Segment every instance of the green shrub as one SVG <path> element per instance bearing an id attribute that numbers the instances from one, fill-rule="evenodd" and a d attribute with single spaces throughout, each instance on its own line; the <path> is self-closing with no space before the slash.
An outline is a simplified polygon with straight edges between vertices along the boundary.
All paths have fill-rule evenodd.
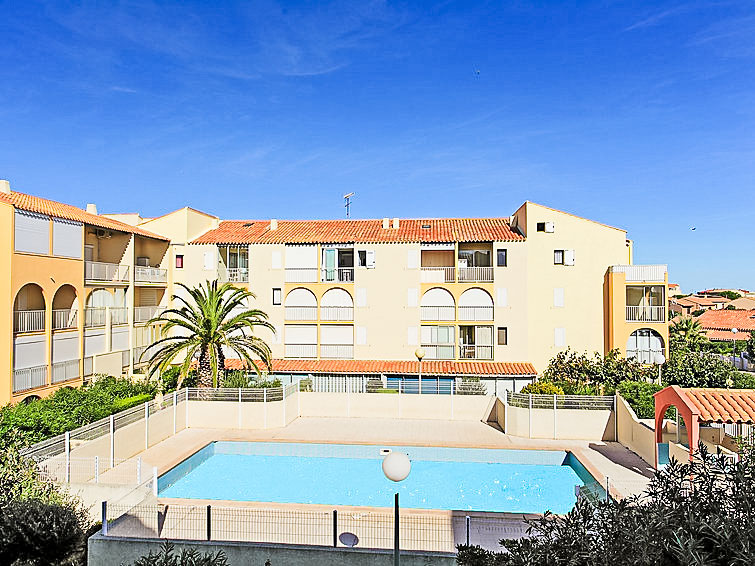
<path id="1" fill-rule="evenodd" d="M 222 379 L 221 386 L 224 388 L 247 388 L 251 387 L 250 382 L 250 377 L 245 372 L 237 371 L 226 372 Z"/>
<path id="2" fill-rule="evenodd" d="M 487 395 L 486 385 L 480 382 L 479 378 L 465 377 L 456 385 L 456 393 L 459 395 Z"/>
<path id="3" fill-rule="evenodd" d="M 638 381 L 644 381 L 652 376 L 653 368 L 643 365 L 632 359 L 625 359 L 618 350 L 610 351 L 604 356 L 596 352 L 591 358 L 587 353 L 579 354 L 568 349 L 557 354 L 551 361 L 541 376 L 541 380 L 559 383 L 566 381 L 578 384 L 588 384 L 596 388 L 595 391 L 600 391 L 606 387 L 613 388 L 618 383 L 625 380 Z M 564 386 L 565 394 L 596 394 L 594 393 L 569 393 Z"/>
<path id="4" fill-rule="evenodd" d="M 149 554 L 138 559 L 132 566 L 228 566 L 228 562 L 224 552 L 220 550 L 216 553 L 209 552 L 201 555 L 196 549 L 183 549 L 179 555 L 174 552 L 174 544 L 165 540 L 158 553 L 149 552 Z"/>
<path id="5" fill-rule="evenodd" d="M 307 378 L 305 379 L 301 379 L 299 382 L 299 390 L 302 392 L 312 392 L 313 390 L 313 382 L 311 378 Z"/>
<path id="6" fill-rule="evenodd" d="M 379 388 L 372 391 L 371 392 L 379 393 L 392 394 L 398 394 L 398 390 L 397 389 L 385 388 Z"/>
<path id="7" fill-rule="evenodd" d="M 117 399 L 113 402 L 112 406 L 113 412 L 119 412 L 144 403 L 152 399 L 152 395 L 147 393 L 135 396 L 121 399 Z"/>
<path id="8" fill-rule="evenodd" d="M 180 366 L 174 366 L 162 373 L 160 377 L 161 389 L 164 392 L 169 392 L 178 388 L 178 380 L 180 373 Z M 198 381 L 198 377 L 196 371 L 190 370 L 181 384 L 181 388 L 190 387 L 197 387 Z"/>
<path id="9" fill-rule="evenodd" d="M 551 382 L 545 381 L 536 381 L 522 388 L 521 393 L 530 394 L 557 395 L 564 395 L 564 390 L 559 386 Z"/>
<path id="10" fill-rule="evenodd" d="M 643 382 L 623 381 L 617 386 L 617 391 L 628 403 L 631 406 L 638 418 L 654 418 L 655 412 L 654 399 L 653 394 L 662 389 L 658 384 Z"/>
<path id="11" fill-rule="evenodd" d="M 733 388 L 740 389 L 755 389 L 755 373 L 749 372 L 744 372 L 738 371 L 733 379 Z"/>

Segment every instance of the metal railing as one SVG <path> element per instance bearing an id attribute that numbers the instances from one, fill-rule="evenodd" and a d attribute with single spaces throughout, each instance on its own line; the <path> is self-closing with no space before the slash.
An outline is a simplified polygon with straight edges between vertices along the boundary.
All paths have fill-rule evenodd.
<path id="1" fill-rule="evenodd" d="M 493 359 L 493 351 L 494 347 L 491 345 L 481 345 L 459 344 L 459 358 L 464 359 L 478 359 L 489 360 Z"/>
<path id="2" fill-rule="evenodd" d="M 317 344 L 285 344 L 285 358 L 317 358 Z"/>
<path id="3" fill-rule="evenodd" d="M 320 358 L 337 359 L 353 359 L 354 355 L 354 351 L 353 344 L 320 344 Z"/>
<path id="4" fill-rule="evenodd" d="M 644 349 L 640 350 L 632 349 L 627 349 L 626 356 L 627 359 L 634 359 L 639 362 L 645 364 L 654 364 L 657 357 L 664 354 L 664 350 L 662 349 L 655 350 L 651 349 Z"/>
<path id="5" fill-rule="evenodd" d="M 317 306 L 285 306 L 285 320 L 317 320 Z"/>
<path id="6" fill-rule="evenodd" d="M 135 281 L 138 282 L 163 283 L 167 282 L 167 270 L 162 268 L 139 266 L 135 266 Z"/>
<path id="7" fill-rule="evenodd" d="M 52 383 L 58 383 L 74 379 L 80 378 L 79 367 L 79 359 L 57 362 L 52 364 Z"/>
<path id="8" fill-rule="evenodd" d="M 131 350 L 126 349 L 128 350 L 122 350 L 121 352 L 121 356 L 122 360 L 121 367 L 124 369 L 129 368 L 131 364 Z"/>
<path id="9" fill-rule="evenodd" d="M 111 324 L 116 325 L 128 324 L 128 307 L 110 307 L 109 311 L 110 311 Z"/>
<path id="10" fill-rule="evenodd" d="M 85 275 L 84 277 L 86 281 L 111 282 L 118 282 L 120 283 L 129 281 L 129 266 L 111 263 L 101 262 L 85 261 Z"/>
<path id="11" fill-rule="evenodd" d="M 453 360 L 455 355 L 455 348 L 453 344 L 422 344 L 422 348 L 425 352 L 427 360 Z"/>
<path id="12" fill-rule="evenodd" d="M 238 283 L 244 283 L 249 282 L 249 269 L 247 266 L 242 268 L 226 268 L 225 273 L 223 279 L 225 282 Z"/>
<path id="13" fill-rule="evenodd" d="M 421 306 L 420 310 L 421 312 L 421 320 L 438 321 L 454 321 L 456 316 L 455 311 L 455 307 L 451 305 L 452 306 Z"/>
<path id="14" fill-rule="evenodd" d="M 626 306 L 626 322 L 665 322 L 666 314 L 666 306 Z"/>
<path id="15" fill-rule="evenodd" d="M 321 282 L 341 282 L 350 283 L 354 281 L 354 267 L 349 267 L 347 268 L 325 268 L 321 269 Z"/>
<path id="16" fill-rule="evenodd" d="M 149 362 L 149 355 L 142 357 L 144 353 L 149 346 L 147 345 L 138 346 L 133 348 L 133 360 L 134 366 L 140 366 Z"/>
<path id="17" fill-rule="evenodd" d="M 460 282 L 493 282 L 493 267 L 459 267 L 458 280 Z"/>
<path id="18" fill-rule="evenodd" d="M 93 356 L 88 356 L 83 358 L 83 376 L 86 377 L 93 375 L 94 371 Z"/>
<path id="19" fill-rule="evenodd" d="M 494 319 L 494 308 L 491 304 L 486 306 L 458 306 L 458 319 L 465 321 L 490 321 Z"/>
<path id="20" fill-rule="evenodd" d="M 426 283 L 450 283 L 455 281 L 455 267 L 451 266 L 423 266 L 420 268 L 421 274 L 421 282 Z"/>
<path id="21" fill-rule="evenodd" d="M 313 283 L 318 282 L 318 268 L 285 268 L 285 282 L 309 282 Z"/>
<path id="22" fill-rule="evenodd" d="M 354 309 L 350 306 L 320 306 L 320 316 L 321 320 L 332 321 L 353 321 L 354 317 Z"/>
<path id="23" fill-rule="evenodd" d="M 16 393 L 41 387 L 47 384 L 48 368 L 46 364 L 32 367 L 19 369 L 14 369 L 13 376 L 13 392 Z"/>
<path id="24" fill-rule="evenodd" d="M 84 326 L 88 328 L 100 326 L 105 326 L 106 322 L 107 307 L 87 307 L 85 310 L 85 322 Z"/>
<path id="25" fill-rule="evenodd" d="M 74 309 L 56 309 L 52 311 L 52 326 L 53 330 L 72 329 L 77 328 L 78 318 L 78 311 Z"/>
<path id="26" fill-rule="evenodd" d="M 625 278 L 626 282 L 664 282 L 666 277 L 667 265 L 614 265 L 609 268 L 611 272 L 618 272 L 625 273 Z"/>
<path id="27" fill-rule="evenodd" d="M 592 410 L 614 410 L 615 404 L 615 396 L 565 395 L 544 395 L 517 393 L 510 391 L 505 391 L 505 400 L 507 404 L 514 407 L 534 409 L 569 409 Z"/>
<path id="28" fill-rule="evenodd" d="M 14 332 L 19 333 L 44 331 L 45 325 L 45 310 L 19 310 L 14 312 Z"/>
<path id="29" fill-rule="evenodd" d="M 144 323 L 158 316 L 165 310 L 164 307 L 156 306 L 138 306 L 134 308 L 134 323 Z"/>

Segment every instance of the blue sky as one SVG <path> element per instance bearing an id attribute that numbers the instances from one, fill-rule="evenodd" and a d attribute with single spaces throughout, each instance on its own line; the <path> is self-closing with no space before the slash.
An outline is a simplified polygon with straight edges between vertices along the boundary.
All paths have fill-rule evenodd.
<path id="1" fill-rule="evenodd" d="M 710 286 L 755 287 L 755 264 L 752 260 L 755 166 L 755 7 L 752 2 L 479 2 L 403 3 L 351 2 L 125 3 L 0 2 L 3 38 L 0 50 L 0 178 L 9 178 L 14 189 L 80 205 L 93 200 L 101 212 L 139 211 L 147 217 L 188 205 L 228 218 L 340 218 L 344 213 L 341 195 L 354 190 L 353 217 L 507 216 L 528 199 L 627 229 L 635 244 L 637 263 L 669 263 L 671 278 L 688 290 Z"/>

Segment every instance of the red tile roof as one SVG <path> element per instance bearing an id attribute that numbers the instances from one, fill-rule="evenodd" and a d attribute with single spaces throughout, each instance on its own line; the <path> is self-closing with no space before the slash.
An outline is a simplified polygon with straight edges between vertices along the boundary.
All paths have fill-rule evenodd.
<path id="1" fill-rule="evenodd" d="M 354 374 L 418 374 L 418 362 L 414 361 L 386 360 L 318 360 L 274 359 L 272 363 L 273 371 L 280 373 L 290 372 L 297 373 Z M 532 376 L 536 375 L 536 370 L 532 364 L 525 362 L 444 361 L 431 361 L 423 361 L 422 368 L 423 375 L 511 375 Z M 233 370 L 244 369 L 244 362 L 239 359 L 225 359 L 225 369 Z"/>
<path id="2" fill-rule="evenodd" d="M 18 192 L 13 191 L 9 194 L 0 193 L 0 202 L 4 202 L 13 206 L 17 209 L 38 213 L 58 218 L 80 222 L 101 228 L 136 234 L 169 242 L 169 239 L 119 221 L 102 216 L 88 213 L 84 210 L 74 206 Z"/>
<path id="3" fill-rule="evenodd" d="M 695 319 L 699 322 L 702 328 L 706 330 L 720 330 L 729 331 L 733 328 L 738 329 L 740 334 L 744 331 L 746 336 L 743 338 L 739 337 L 738 339 L 747 339 L 746 333 L 755 330 L 755 310 L 724 310 L 708 310 Z"/>
<path id="4" fill-rule="evenodd" d="M 737 423 L 755 423 L 755 390 L 749 389 L 690 388 L 681 390 L 700 413 L 699 421 L 710 422 Z"/>
<path id="5" fill-rule="evenodd" d="M 302 243 L 349 243 L 416 242 L 467 242 L 490 241 L 523 241 L 524 237 L 512 229 L 507 218 L 444 218 L 440 219 L 399 219 L 399 228 L 382 228 L 382 220 L 279 220 L 277 229 L 270 230 L 270 221 L 222 221 L 217 229 L 207 232 L 190 243 L 197 244 Z"/>

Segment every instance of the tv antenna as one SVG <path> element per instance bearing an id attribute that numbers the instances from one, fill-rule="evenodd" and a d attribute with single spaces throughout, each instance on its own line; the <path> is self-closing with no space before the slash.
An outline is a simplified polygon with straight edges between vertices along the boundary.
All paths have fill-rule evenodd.
<path id="1" fill-rule="evenodd" d="M 344 195 L 343 198 L 345 202 L 346 214 L 346 219 L 350 218 L 350 212 L 351 198 L 355 196 L 355 192 L 351 192 L 349 193 Z"/>

